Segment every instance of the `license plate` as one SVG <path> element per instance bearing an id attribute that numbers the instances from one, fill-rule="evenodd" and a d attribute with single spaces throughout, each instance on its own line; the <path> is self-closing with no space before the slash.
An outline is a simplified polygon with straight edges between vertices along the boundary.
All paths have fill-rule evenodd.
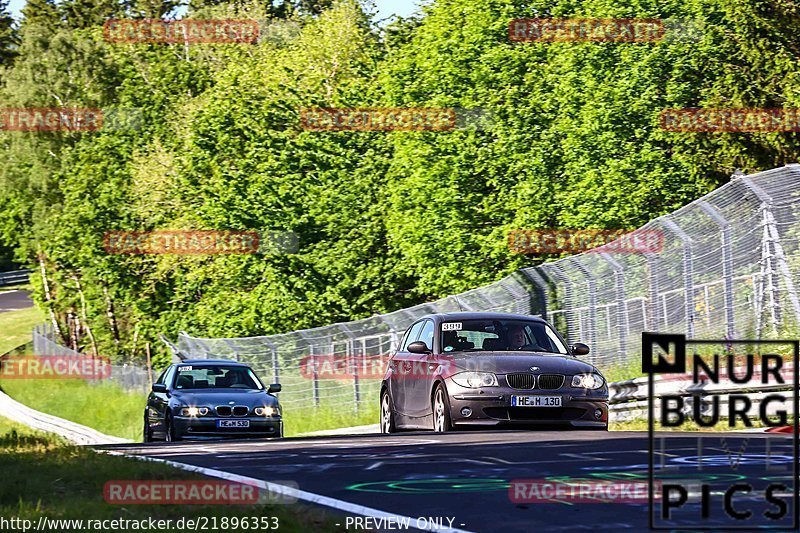
<path id="1" fill-rule="evenodd" d="M 519 396 L 511 395 L 511 406 L 518 407 L 562 407 L 562 398 L 559 396 Z"/>
<path id="2" fill-rule="evenodd" d="M 250 420 L 217 420 L 216 424 L 217 428 L 250 428 Z"/>

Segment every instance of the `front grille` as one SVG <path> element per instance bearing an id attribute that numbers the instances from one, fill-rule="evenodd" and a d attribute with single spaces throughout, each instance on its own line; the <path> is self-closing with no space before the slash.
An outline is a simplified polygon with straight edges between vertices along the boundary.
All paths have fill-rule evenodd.
<path id="1" fill-rule="evenodd" d="M 249 408 L 245 406 L 235 406 L 233 409 L 233 415 L 239 417 L 245 416 L 249 413 Z"/>
<path id="2" fill-rule="evenodd" d="M 232 410 L 230 406 L 218 406 L 217 405 L 216 410 L 217 415 L 222 416 L 226 416 L 226 417 L 231 415 Z"/>
<path id="3" fill-rule="evenodd" d="M 534 388 L 535 378 L 533 374 L 527 373 L 513 373 L 507 375 L 507 380 L 510 387 L 516 389 L 528 390 Z"/>
<path id="4" fill-rule="evenodd" d="M 560 374 L 541 374 L 538 380 L 539 384 L 539 388 L 545 390 L 553 390 L 561 388 L 563 385 L 565 380 L 565 376 Z"/>

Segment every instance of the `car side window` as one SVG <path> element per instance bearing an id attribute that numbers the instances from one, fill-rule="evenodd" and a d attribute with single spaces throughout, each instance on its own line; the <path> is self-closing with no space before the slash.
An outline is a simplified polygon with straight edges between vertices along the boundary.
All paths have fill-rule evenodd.
<path id="1" fill-rule="evenodd" d="M 175 371 L 176 366 L 172 366 L 168 368 L 164 377 L 164 382 L 167 386 L 168 387 L 171 385 Z"/>
<path id="2" fill-rule="evenodd" d="M 425 342 L 428 348 L 432 350 L 433 348 L 434 326 L 434 322 L 431 320 L 426 320 L 419 336 L 418 340 Z"/>
<path id="3" fill-rule="evenodd" d="M 165 382 L 165 376 L 167 372 L 168 369 L 163 370 L 160 375 L 156 381 L 157 384 L 164 384 Z"/>
<path id="4" fill-rule="evenodd" d="M 400 351 L 406 351 L 409 344 L 416 341 L 422 328 L 424 324 L 424 320 L 413 325 L 404 341 Z"/>

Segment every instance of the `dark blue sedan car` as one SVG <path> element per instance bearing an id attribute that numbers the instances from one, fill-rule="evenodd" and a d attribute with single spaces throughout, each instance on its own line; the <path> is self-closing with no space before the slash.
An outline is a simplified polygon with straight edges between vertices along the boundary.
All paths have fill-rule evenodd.
<path id="1" fill-rule="evenodd" d="M 273 394 L 281 391 L 279 383 L 265 386 L 249 366 L 232 360 L 185 360 L 167 368 L 153 385 L 144 414 L 144 442 L 150 442 L 154 440 L 177 441 L 184 439 L 220 438 L 283 437 L 283 425 L 279 401 Z"/>

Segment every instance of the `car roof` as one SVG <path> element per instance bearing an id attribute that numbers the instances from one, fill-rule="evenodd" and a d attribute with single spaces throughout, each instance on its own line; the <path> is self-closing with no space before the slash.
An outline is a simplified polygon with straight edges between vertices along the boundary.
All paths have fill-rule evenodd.
<path id="1" fill-rule="evenodd" d="M 486 312 L 453 312 L 449 313 L 441 313 L 429 314 L 420 318 L 431 318 L 437 321 L 466 320 L 479 319 L 525 320 L 545 322 L 542 318 L 536 316 L 508 313 Z"/>
<path id="2" fill-rule="evenodd" d="M 179 365 L 191 364 L 206 365 L 215 365 L 238 366 L 249 366 L 249 365 L 234 360 L 218 359 L 188 359 L 174 364 Z"/>

